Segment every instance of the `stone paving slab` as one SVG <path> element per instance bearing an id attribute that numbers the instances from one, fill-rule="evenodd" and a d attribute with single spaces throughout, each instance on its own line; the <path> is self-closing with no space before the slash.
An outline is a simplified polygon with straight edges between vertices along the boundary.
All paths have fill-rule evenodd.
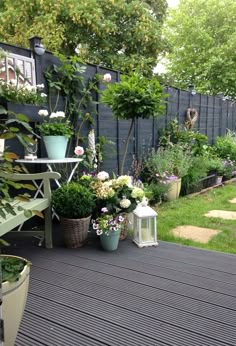
<path id="1" fill-rule="evenodd" d="M 188 225 L 184 225 L 186 226 L 179 226 L 171 230 L 172 234 L 177 237 L 188 239 L 199 242 L 204 243 L 208 243 L 211 238 L 221 232 L 222 231 L 206 228 L 199 227 Z"/>
<path id="2" fill-rule="evenodd" d="M 229 203 L 236 204 L 236 198 L 234 198 L 230 200 L 229 199 Z"/>
<path id="3" fill-rule="evenodd" d="M 227 220 L 236 220 L 236 212 L 232 211 L 216 210 L 212 210 L 207 213 L 203 215 L 207 216 L 205 217 L 221 218 Z"/>

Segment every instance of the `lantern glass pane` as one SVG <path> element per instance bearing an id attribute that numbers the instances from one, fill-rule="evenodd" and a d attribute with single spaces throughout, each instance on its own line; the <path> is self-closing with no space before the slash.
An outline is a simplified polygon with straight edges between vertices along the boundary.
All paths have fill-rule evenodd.
<path id="1" fill-rule="evenodd" d="M 155 235 L 155 231 L 154 218 L 144 218 L 146 219 L 142 219 L 141 227 L 142 231 L 142 241 L 145 242 L 153 242 L 155 240 L 154 233 Z"/>
<path id="2" fill-rule="evenodd" d="M 133 217 L 133 226 L 134 238 L 137 242 L 139 239 L 139 229 L 138 225 L 139 226 L 138 218 L 135 214 Z"/>

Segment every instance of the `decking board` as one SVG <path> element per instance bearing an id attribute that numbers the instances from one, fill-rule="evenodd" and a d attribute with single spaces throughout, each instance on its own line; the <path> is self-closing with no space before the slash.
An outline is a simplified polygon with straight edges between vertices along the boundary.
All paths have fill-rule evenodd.
<path id="1" fill-rule="evenodd" d="M 51 250 L 30 246 L 15 248 L 11 252 L 28 258 L 33 263 L 30 284 L 29 295 L 24 316 L 17 339 L 16 346 L 118 346 L 232 346 L 236 344 L 236 256 L 191 248 L 161 242 L 157 248 L 139 249 L 128 240 L 120 243 L 118 251 L 113 253 L 106 253 L 96 245 L 74 250 L 57 247 Z"/>

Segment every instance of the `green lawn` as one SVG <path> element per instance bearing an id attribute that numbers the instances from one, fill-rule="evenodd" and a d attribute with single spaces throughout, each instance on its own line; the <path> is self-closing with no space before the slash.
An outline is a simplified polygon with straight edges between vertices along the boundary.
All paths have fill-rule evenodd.
<path id="1" fill-rule="evenodd" d="M 184 197 L 180 198 L 174 202 L 166 203 L 161 204 L 158 208 L 158 239 L 161 240 L 187 245 L 236 254 L 236 220 L 225 220 L 217 218 L 209 218 L 204 216 L 205 213 L 211 210 L 215 209 L 219 210 L 236 211 L 236 204 L 232 204 L 228 202 L 231 199 L 236 197 L 236 184 L 232 183 L 221 188 L 217 188 L 204 195 L 200 195 L 193 197 Z M 208 244 L 203 244 L 193 241 L 174 237 L 169 230 L 182 225 L 190 225 L 215 229 L 222 230 L 222 232 L 210 240 Z"/>

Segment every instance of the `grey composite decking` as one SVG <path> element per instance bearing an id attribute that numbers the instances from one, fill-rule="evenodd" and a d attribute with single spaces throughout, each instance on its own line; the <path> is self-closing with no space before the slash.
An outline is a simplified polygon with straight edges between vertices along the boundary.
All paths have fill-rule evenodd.
<path id="1" fill-rule="evenodd" d="M 102 251 L 99 246 L 89 246 L 78 249 L 67 249 L 60 247 L 48 250 L 31 246 L 12 250 L 11 252 L 25 256 L 33 262 L 28 300 L 21 328 L 17 338 L 16 346 L 37 346 L 41 345 L 54 346 L 174 346 L 209 346 L 236 345 L 236 256 L 207 251 L 161 242 L 157 248 L 139 249 L 128 240 L 121 242 L 117 252 L 109 253 Z"/>

